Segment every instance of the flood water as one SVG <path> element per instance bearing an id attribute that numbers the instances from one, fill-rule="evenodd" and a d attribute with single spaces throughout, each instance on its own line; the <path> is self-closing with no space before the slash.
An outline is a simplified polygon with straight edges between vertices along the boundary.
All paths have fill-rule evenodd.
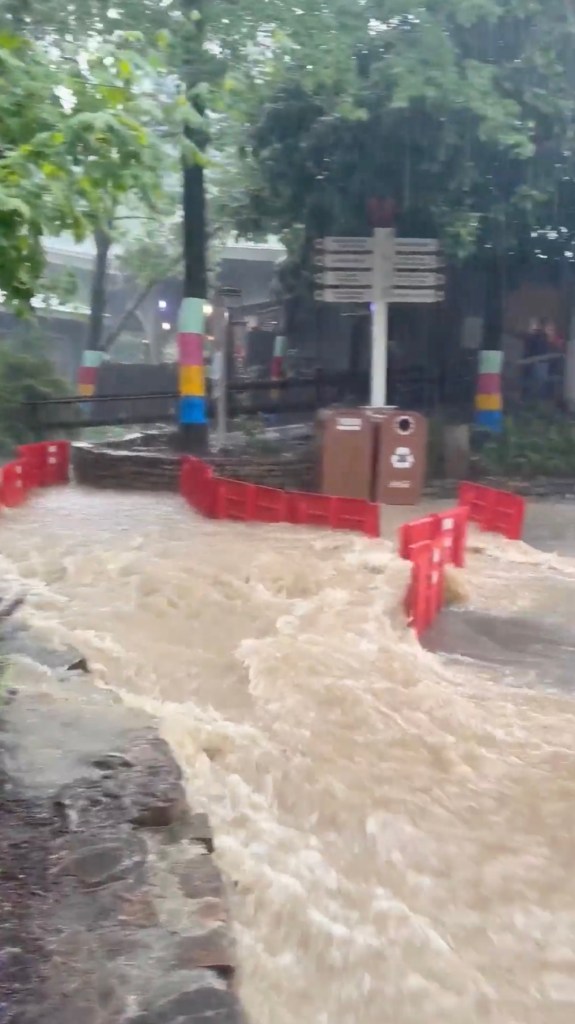
<path id="1" fill-rule="evenodd" d="M 389 542 L 296 529 L 212 523 L 196 518 L 177 497 L 56 490 L 37 496 L 22 510 L 1 516 L 0 571 L 8 586 L 30 594 L 24 617 L 40 635 L 76 645 L 88 657 L 96 681 L 121 691 L 125 700 L 152 709 L 187 774 L 191 802 L 212 817 L 219 862 L 228 879 L 240 970 L 240 993 L 252 1024 L 572 1024 L 575 1008 L 575 828 L 574 688 L 568 670 L 575 603 L 575 544 L 553 555 L 553 537 L 575 532 L 575 508 L 536 507 L 530 527 L 547 552 L 476 534 L 466 571 L 451 582 L 466 602 L 446 615 L 447 627 L 434 640 L 438 653 L 422 649 L 402 623 L 401 604 L 409 572 Z"/>

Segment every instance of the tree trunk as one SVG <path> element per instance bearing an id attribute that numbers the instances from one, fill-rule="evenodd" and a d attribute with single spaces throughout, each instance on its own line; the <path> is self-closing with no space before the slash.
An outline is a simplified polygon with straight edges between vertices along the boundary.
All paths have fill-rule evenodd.
<path id="1" fill-rule="evenodd" d="M 207 297 L 207 253 L 206 200 L 203 167 L 198 163 L 186 159 L 183 168 L 183 197 L 184 217 L 183 232 L 184 266 L 183 299 L 195 298 L 204 301 Z M 194 13 L 193 36 L 187 49 L 187 61 L 184 70 L 184 79 L 187 92 L 195 109 L 203 117 L 206 111 L 203 102 L 198 96 L 193 96 L 194 89 L 199 85 L 198 74 L 205 35 L 205 12 L 207 8 L 206 0 L 186 0 L 184 5 L 190 14 Z M 200 452 L 207 447 L 207 425 L 203 423 L 180 424 L 180 445 L 183 451 Z M 186 139 L 203 151 L 207 144 L 207 134 L 204 128 L 196 129 L 186 125 L 185 132 Z"/>
<path id="2" fill-rule="evenodd" d="M 87 335 L 86 349 L 90 351 L 100 351 L 104 346 L 103 328 L 107 302 L 106 285 L 109 252 L 111 247 L 111 239 L 109 233 L 102 229 L 97 229 L 94 236 L 96 245 L 96 255 L 94 264 L 91 289 L 90 316 Z"/>
<path id="3" fill-rule="evenodd" d="M 484 324 L 483 348 L 487 350 L 500 350 L 502 341 L 504 313 L 505 289 L 505 276 L 504 257 L 494 252 L 486 267 L 485 317 Z"/>

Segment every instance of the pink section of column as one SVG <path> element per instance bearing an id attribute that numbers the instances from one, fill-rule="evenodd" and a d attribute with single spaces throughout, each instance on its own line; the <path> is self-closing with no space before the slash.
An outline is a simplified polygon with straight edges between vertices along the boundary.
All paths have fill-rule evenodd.
<path id="1" fill-rule="evenodd" d="M 180 333 L 177 338 L 179 362 L 181 366 L 203 366 L 203 335 L 190 333 Z"/>

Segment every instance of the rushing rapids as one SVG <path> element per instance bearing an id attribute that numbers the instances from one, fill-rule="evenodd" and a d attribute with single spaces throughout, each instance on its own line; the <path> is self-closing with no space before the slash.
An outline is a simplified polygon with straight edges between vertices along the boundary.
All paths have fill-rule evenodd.
<path id="1" fill-rule="evenodd" d="M 197 520 L 177 497 L 95 493 L 68 489 L 37 494 L 26 507 L 1 517 L 1 575 L 15 592 L 26 591 L 25 619 L 34 631 L 76 645 L 86 655 L 97 683 L 120 690 L 125 701 L 154 710 L 188 777 L 190 798 L 213 819 L 219 862 L 229 881 L 244 1006 L 253 1024 L 569 1024 L 575 1010 L 575 833 L 570 822 L 575 794 L 574 701 L 568 682 L 552 672 L 552 644 L 537 660 L 449 658 L 422 649 L 404 625 L 401 608 L 409 567 L 396 558 L 393 543 L 284 527 L 250 527 Z M 521 616 L 526 623 L 547 619 L 569 628 L 575 592 L 575 561 L 499 540 L 476 537 L 463 583 L 468 603 L 483 614 Z M 505 649 L 505 628 L 496 642 Z"/>

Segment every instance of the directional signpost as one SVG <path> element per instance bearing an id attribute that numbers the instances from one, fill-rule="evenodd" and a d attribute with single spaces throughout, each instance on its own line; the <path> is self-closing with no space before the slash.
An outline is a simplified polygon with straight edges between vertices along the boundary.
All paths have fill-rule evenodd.
<path id="1" fill-rule="evenodd" d="M 371 391 L 371 405 L 376 407 L 385 406 L 387 398 L 388 303 L 435 303 L 443 301 L 445 277 L 441 272 L 442 263 L 438 240 L 418 238 L 404 239 L 396 238 L 394 229 L 376 228 L 372 237 L 329 237 L 316 241 L 316 264 L 318 268 L 316 299 L 327 303 L 370 304 L 372 316 Z"/>
<path id="2" fill-rule="evenodd" d="M 325 288 L 321 291 L 316 292 L 315 295 L 318 300 L 329 303 L 344 303 L 348 304 L 359 303 L 371 303 L 373 296 L 373 289 L 371 284 L 366 287 L 339 287 Z"/>

